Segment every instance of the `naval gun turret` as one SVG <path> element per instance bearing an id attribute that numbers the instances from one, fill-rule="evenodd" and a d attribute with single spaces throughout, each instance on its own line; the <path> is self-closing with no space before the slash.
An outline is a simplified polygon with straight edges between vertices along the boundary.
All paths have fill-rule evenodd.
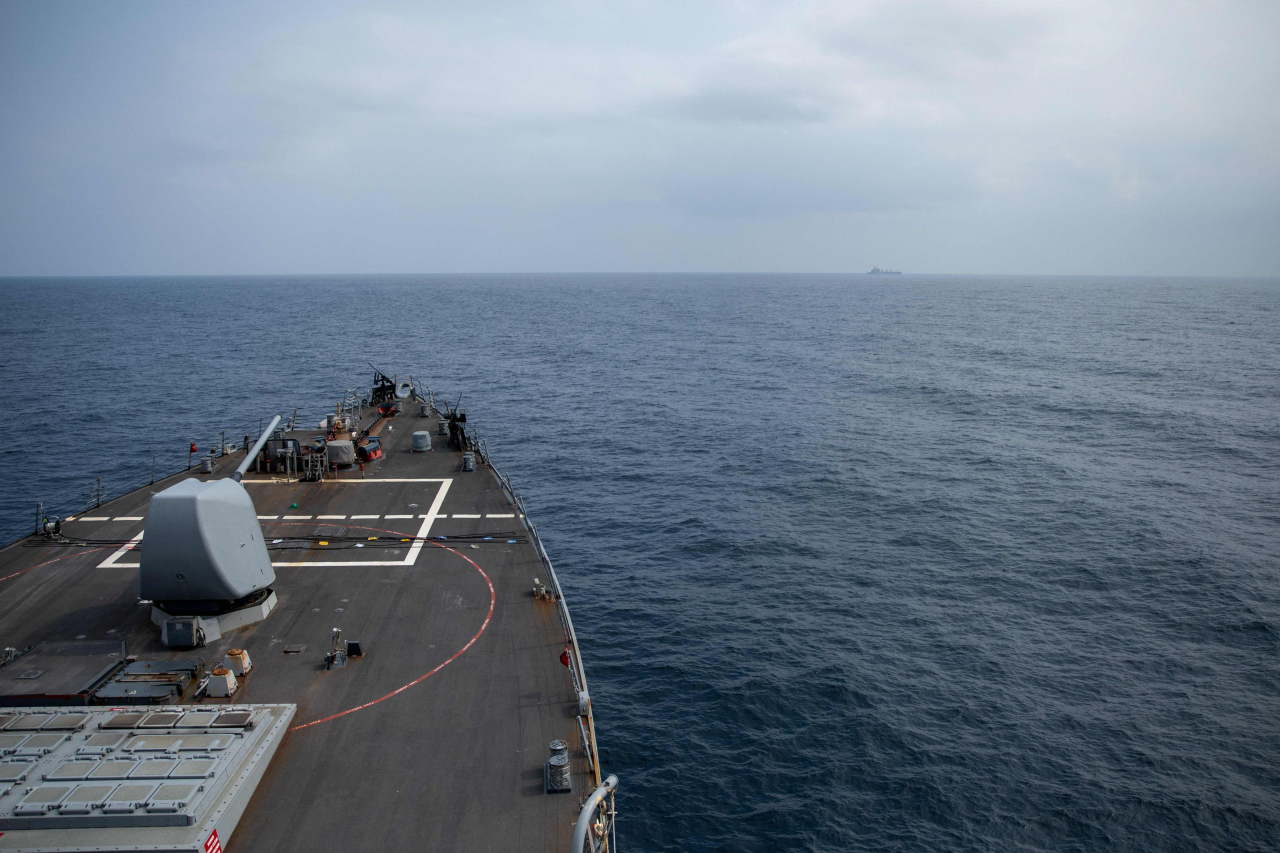
<path id="1" fill-rule="evenodd" d="M 153 602 L 152 620 L 161 628 L 164 645 L 175 647 L 195 647 L 219 639 L 225 632 L 266 619 L 278 601 L 270 586 L 276 580 L 253 502 L 240 481 L 281 419 L 277 415 L 231 478 L 205 481 L 190 478 L 152 496 L 140 562 L 139 597 Z"/>

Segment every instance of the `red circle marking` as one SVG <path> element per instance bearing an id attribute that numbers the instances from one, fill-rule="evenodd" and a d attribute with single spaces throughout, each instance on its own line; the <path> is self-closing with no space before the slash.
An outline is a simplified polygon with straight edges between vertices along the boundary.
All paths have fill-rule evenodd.
<path id="1" fill-rule="evenodd" d="M 485 580 L 490 592 L 490 604 L 482 624 L 474 636 L 461 648 L 445 661 L 426 673 L 381 697 L 326 717 L 292 727 L 288 731 L 297 731 L 347 715 L 380 703 L 397 695 L 423 681 L 441 670 L 471 648 L 486 630 L 491 621 L 496 603 L 496 593 L 491 579 L 478 564 L 465 555 L 454 549 L 430 540 L 422 540 L 427 543 L 448 551 L 460 557 L 472 566 Z M 1 582 L 38 568 L 83 554 L 104 550 L 104 548 L 96 548 L 55 558 L 1 578 Z M 399 534 L 399 531 L 378 528 L 347 525 L 346 526 Z M 296 523 L 276 523 L 280 524 L 298 524 Z"/>
<path id="2" fill-rule="evenodd" d="M 496 602 L 496 593 L 491 579 L 477 563 L 458 551 L 434 541 L 422 540 L 427 543 L 452 553 L 468 562 L 485 580 L 490 592 L 490 602 L 488 610 L 480 628 L 470 640 L 450 657 L 426 673 L 387 694 L 373 700 L 326 717 L 292 727 L 288 731 L 297 731 L 359 711 L 387 700 L 403 692 L 437 673 L 472 647 L 486 630 L 492 618 Z M 342 526 L 393 533 L 400 532 L 379 528 L 344 525 Z M 301 524 L 297 522 L 283 522 L 275 524 Z M 308 526 L 321 526 L 313 524 Z"/>
<path id="3" fill-rule="evenodd" d="M 85 554 L 92 553 L 98 551 L 105 550 L 105 546 L 91 549 L 80 551 L 47 561 L 0 578 L 0 582 L 7 580 L 33 570 L 56 562 Z"/>

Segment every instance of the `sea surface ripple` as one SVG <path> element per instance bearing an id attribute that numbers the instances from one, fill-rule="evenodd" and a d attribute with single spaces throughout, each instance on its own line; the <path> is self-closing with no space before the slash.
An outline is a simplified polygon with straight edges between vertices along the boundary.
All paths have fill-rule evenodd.
<path id="1" fill-rule="evenodd" d="M 315 421 L 375 366 L 417 378 L 463 406 L 525 498 L 558 567 L 582 642 L 607 770 L 621 776 L 619 845 L 626 851 L 918 851 L 1277 850 L 1280 833 L 1280 282 L 1224 279 L 798 276 L 442 276 L 0 279 L 1 379 L 12 431 L 1 452 L 0 520 L 21 532 L 38 498 L 65 512 L 99 475 L 108 489 L 185 463 L 187 444 L 255 432 L 259 417 L 295 407 Z"/>

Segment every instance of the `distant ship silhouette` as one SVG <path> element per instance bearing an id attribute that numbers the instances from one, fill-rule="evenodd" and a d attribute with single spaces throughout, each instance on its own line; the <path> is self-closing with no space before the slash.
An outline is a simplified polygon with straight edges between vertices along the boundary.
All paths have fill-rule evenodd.
<path id="1" fill-rule="evenodd" d="M 866 274 L 877 275 L 900 275 L 901 271 L 895 271 L 879 268 L 878 266 L 873 268 Z"/>

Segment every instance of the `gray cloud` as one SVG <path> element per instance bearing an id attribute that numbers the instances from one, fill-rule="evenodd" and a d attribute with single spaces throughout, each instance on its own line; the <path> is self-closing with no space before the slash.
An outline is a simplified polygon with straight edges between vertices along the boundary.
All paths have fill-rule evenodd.
<path id="1" fill-rule="evenodd" d="M 762 124 L 789 123 L 820 123 L 832 117 L 831 105 L 803 90 L 782 91 L 752 88 L 745 86 L 726 86 L 668 98 L 661 103 L 660 111 L 672 116 L 701 122 Z"/>
<path id="2" fill-rule="evenodd" d="M 47 273 L 710 269 L 857 270 L 876 263 L 933 271 L 1280 273 L 1280 241 L 1256 223 L 1280 219 L 1280 115 L 1276 95 L 1280 6 L 1242 2 L 1205 6 L 1144 2 L 885 2 L 528 4 L 496 1 L 478 4 L 111 6 L 11 2 L 0 6 L 0 190 L 0 274 Z"/>

